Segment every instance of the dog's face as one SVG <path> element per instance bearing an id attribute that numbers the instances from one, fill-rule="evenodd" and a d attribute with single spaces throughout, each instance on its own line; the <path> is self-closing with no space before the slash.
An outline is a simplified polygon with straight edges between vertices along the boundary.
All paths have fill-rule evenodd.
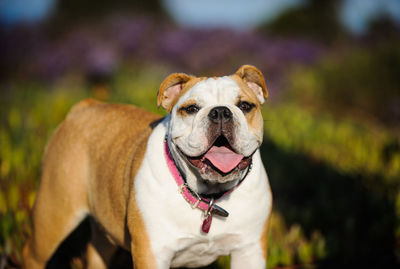
<path id="1" fill-rule="evenodd" d="M 162 83 L 158 96 L 158 104 L 170 111 L 171 117 L 168 136 L 185 166 L 205 180 L 214 183 L 225 183 L 238 178 L 242 175 L 251 162 L 252 155 L 261 144 L 263 135 L 263 122 L 260 107 L 267 95 L 264 79 L 260 71 L 254 67 L 246 65 L 241 67 L 234 75 L 230 76 L 214 78 L 199 78 L 182 74 L 172 74 Z"/>

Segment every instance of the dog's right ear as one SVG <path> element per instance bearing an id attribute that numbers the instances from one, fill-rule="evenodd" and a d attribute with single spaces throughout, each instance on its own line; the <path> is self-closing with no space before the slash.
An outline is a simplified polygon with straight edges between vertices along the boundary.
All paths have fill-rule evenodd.
<path id="1" fill-rule="evenodd" d="M 242 65 L 236 72 L 235 74 L 239 76 L 256 95 L 261 104 L 263 104 L 268 95 L 267 89 L 265 84 L 265 80 L 260 70 L 259 70 L 255 67 L 251 65 Z"/>
<path id="2" fill-rule="evenodd" d="M 157 104 L 159 108 L 161 106 L 169 112 L 171 112 L 173 107 L 178 99 L 185 83 L 195 77 L 182 73 L 173 73 L 166 78 L 162 83 L 159 89 L 157 96 Z"/>

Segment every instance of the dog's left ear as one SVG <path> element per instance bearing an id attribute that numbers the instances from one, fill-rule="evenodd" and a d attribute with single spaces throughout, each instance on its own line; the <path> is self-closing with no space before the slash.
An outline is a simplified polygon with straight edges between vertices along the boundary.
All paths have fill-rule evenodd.
<path id="1" fill-rule="evenodd" d="M 268 94 L 266 87 L 264 78 L 260 70 L 259 70 L 255 67 L 251 65 L 243 65 L 237 70 L 235 74 L 239 76 L 256 95 L 262 105 L 267 98 Z"/>
<path id="2" fill-rule="evenodd" d="M 174 105 L 183 88 L 183 85 L 194 77 L 183 73 L 173 73 L 166 78 L 162 83 L 159 89 L 157 96 L 157 104 L 159 108 L 161 106 L 169 112 L 171 112 Z"/>

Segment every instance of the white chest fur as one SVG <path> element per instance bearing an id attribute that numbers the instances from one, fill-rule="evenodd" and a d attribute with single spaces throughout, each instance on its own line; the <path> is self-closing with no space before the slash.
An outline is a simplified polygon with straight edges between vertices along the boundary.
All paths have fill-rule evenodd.
<path id="1" fill-rule="evenodd" d="M 141 167 L 135 180 L 136 201 L 143 216 L 147 232 L 151 242 L 151 246 L 159 268 L 186 266 L 193 267 L 206 265 L 214 261 L 218 256 L 231 254 L 237 251 L 250 250 L 261 253 L 260 239 L 264 222 L 267 218 L 272 201 L 267 176 L 261 162 L 259 151 L 253 156 L 253 169 L 241 185 L 230 194 L 217 201 L 219 205 L 228 211 L 230 215 L 226 218 L 214 216 L 210 231 L 207 235 L 201 232 L 201 226 L 203 219 L 203 212 L 199 209 L 193 209 L 184 199 L 178 191 L 178 187 L 168 169 L 163 150 L 163 140 L 167 129 L 166 124 L 167 119 L 156 127 L 149 139 L 147 150 Z"/>

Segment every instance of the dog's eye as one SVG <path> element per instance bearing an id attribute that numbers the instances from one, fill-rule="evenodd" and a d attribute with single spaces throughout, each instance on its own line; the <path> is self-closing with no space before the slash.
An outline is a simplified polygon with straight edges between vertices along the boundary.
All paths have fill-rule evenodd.
<path id="1" fill-rule="evenodd" d="M 191 105 L 183 108 L 187 114 L 193 114 L 197 113 L 200 109 L 197 105 Z"/>
<path id="2" fill-rule="evenodd" d="M 240 109 L 244 112 L 248 112 L 252 110 L 251 109 L 255 106 L 254 105 L 249 103 L 245 101 L 242 101 L 237 104 L 237 105 L 239 108 Z"/>

